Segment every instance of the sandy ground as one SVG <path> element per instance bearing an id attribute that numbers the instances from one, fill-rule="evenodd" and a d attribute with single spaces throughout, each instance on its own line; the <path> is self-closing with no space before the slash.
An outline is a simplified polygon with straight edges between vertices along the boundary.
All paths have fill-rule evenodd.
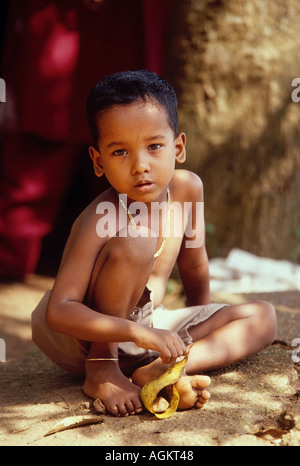
<path id="1" fill-rule="evenodd" d="M 59 421 L 71 416 L 94 415 L 94 410 L 90 399 L 82 392 L 82 380 L 68 375 L 52 364 L 31 341 L 30 314 L 46 289 L 51 288 L 53 279 L 37 276 L 29 276 L 25 283 L 0 284 L 0 337 L 6 341 L 6 362 L 0 363 L 0 392 L 1 412 L 0 445 L 5 446 L 135 446 L 236 446 L 245 445 L 286 446 L 300 445 L 300 409 L 299 405 L 300 391 L 300 364 L 292 361 L 292 354 L 300 359 L 300 344 L 292 346 L 293 341 L 300 336 L 300 292 L 296 291 L 249 295 L 219 293 L 212 297 L 215 301 L 233 303 L 248 301 L 258 298 L 270 300 L 277 308 L 279 326 L 277 342 L 260 353 L 234 366 L 212 372 L 211 399 L 204 409 L 177 412 L 168 420 L 158 420 L 148 413 L 125 418 L 115 418 L 109 415 L 98 415 L 99 423 L 74 428 L 46 436 L 44 435 Z M 174 308 L 181 299 L 176 283 L 171 283 L 171 291 L 166 297 L 166 305 Z"/>

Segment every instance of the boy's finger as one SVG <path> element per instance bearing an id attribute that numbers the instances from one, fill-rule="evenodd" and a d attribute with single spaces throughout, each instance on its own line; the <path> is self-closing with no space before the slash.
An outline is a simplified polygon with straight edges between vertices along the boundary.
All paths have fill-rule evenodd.
<path id="1" fill-rule="evenodd" d="M 177 355 L 176 357 L 185 355 L 187 350 L 186 351 L 186 346 L 185 344 L 179 336 L 175 343 L 176 351 L 177 351 Z"/>
<path id="2" fill-rule="evenodd" d="M 165 351 L 161 353 L 161 359 L 163 364 L 170 364 L 174 358 L 172 358 L 171 353 L 167 347 Z"/>

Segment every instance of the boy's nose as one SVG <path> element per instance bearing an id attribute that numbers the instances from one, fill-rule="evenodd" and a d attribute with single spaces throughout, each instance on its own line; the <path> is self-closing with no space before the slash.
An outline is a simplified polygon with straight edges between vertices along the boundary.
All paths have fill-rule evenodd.
<path id="1" fill-rule="evenodd" d="M 142 154 L 137 154 L 134 159 L 132 166 L 132 173 L 133 175 L 143 173 L 148 173 L 150 170 L 150 168 L 148 160 L 146 156 Z"/>

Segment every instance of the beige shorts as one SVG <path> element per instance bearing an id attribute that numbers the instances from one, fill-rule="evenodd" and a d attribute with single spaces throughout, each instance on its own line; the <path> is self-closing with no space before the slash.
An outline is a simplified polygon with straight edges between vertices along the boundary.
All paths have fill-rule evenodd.
<path id="1" fill-rule="evenodd" d="M 45 320 L 50 291 L 47 291 L 32 314 L 32 339 L 43 352 L 55 363 L 62 368 L 72 373 L 85 375 L 85 360 L 88 354 L 90 346 L 90 342 L 79 340 L 68 335 L 52 331 L 46 325 Z M 153 310 L 153 305 L 152 292 L 149 290 L 149 302 L 141 308 L 135 308 L 132 312 L 130 318 L 137 323 L 151 327 L 169 330 L 178 333 L 186 345 L 191 344 L 193 341 L 189 333 L 190 328 L 206 320 L 227 305 L 217 303 L 201 306 L 195 306 L 174 310 L 169 310 L 161 306 Z M 138 367 L 148 364 L 160 355 L 156 352 L 144 349 L 139 347 L 132 342 L 119 343 L 119 365 L 125 375 L 130 376 L 134 371 Z"/>

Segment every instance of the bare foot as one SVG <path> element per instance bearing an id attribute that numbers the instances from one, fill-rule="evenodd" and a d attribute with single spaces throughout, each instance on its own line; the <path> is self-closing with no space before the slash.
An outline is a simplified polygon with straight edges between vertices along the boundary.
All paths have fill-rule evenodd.
<path id="1" fill-rule="evenodd" d="M 131 382 L 123 374 L 119 368 L 118 363 L 113 361 L 100 362 L 90 362 L 86 364 L 86 377 L 84 385 L 84 393 L 94 399 L 98 398 L 102 401 L 108 411 L 115 416 L 125 416 L 140 413 L 143 409 L 142 403 L 140 399 L 140 388 Z"/>
<path id="2" fill-rule="evenodd" d="M 198 408 L 198 409 L 203 407 L 210 397 L 210 393 L 205 389 L 210 385 L 211 381 L 209 377 L 204 375 L 183 375 L 178 381 L 175 386 L 180 396 L 180 399 L 178 409 L 188 409 L 194 407 Z M 162 364 L 160 358 L 159 358 L 146 366 L 137 369 L 132 376 L 132 379 L 136 385 L 142 386 L 146 383 L 159 377 L 169 367 Z"/>
<path id="3" fill-rule="evenodd" d="M 210 384 L 210 379 L 208 376 L 200 375 L 183 375 L 178 381 L 175 385 L 180 397 L 178 408 L 182 410 L 187 409 L 194 407 L 199 409 L 203 407 L 205 403 L 210 399 L 210 393 L 206 389 Z"/>

